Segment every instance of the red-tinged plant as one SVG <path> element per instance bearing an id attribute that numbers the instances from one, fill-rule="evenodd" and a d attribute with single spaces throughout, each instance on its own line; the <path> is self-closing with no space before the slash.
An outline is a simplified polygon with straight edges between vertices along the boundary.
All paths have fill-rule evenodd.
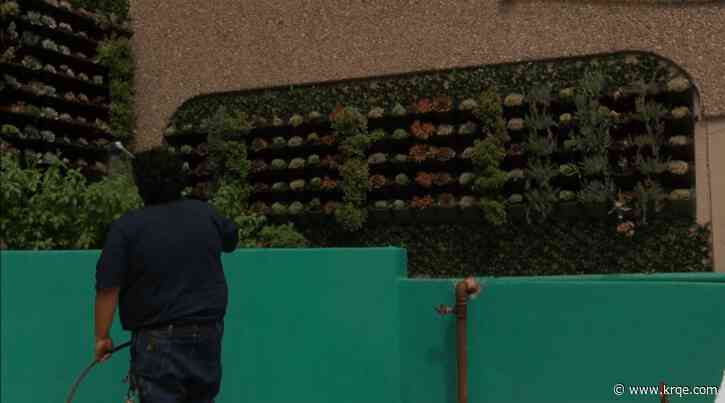
<path id="1" fill-rule="evenodd" d="M 382 175 L 374 175 L 369 178 L 369 188 L 372 190 L 378 190 L 382 188 L 386 185 L 387 181 L 385 177 Z"/>
<path id="2" fill-rule="evenodd" d="M 338 206 L 338 203 L 334 201 L 329 201 L 324 204 L 323 209 L 324 214 L 330 215 L 334 214 L 334 213 Z"/>
<path id="3" fill-rule="evenodd" d="M 439 148 L 435 150 L 435 158 L 439 161 L 444 161 L 442 162 L 448 161 L 454 158 L 456 154 L 454 150 L 452 148 L 446 147 L 442 147 L 444 148 Z"/>
<path id="4" fill-rule="evenodd" d="M 203 157 L 207 156 L 209 152 L 209 149 L 207 143 L 201 143 L 195 148 L 194 153 L 196 156 Z"/>
<path id="5" fill-rule="evenodd" d="M 344 107 L 342 105 L 338 104 L 337 104 L 335 108 L 328 116 L 330 121 L 334 121 L 337 115 L 344 110 Z"/>
<path id="6" fill-rule="evenodd" d="M 454 196 L 452 194 L 448 193 L 443 193 L 445 194 L 441 194 L 438 198 L 438 204 L 440 207 L 447 208 L 452 208 L 456 206 L 456 200 Z"/>
<path id="7" fill-rule="evenodd" d="M 252 150 L 256 152 L 259 151 L 266 149 L 270 146 L 269 145 L 267 141 L 261 138 L 254 138 L 251 145 Z"/>
<path id="8" fill-rule="evenodd" d="M 414 146 L 410 148 L 409 156 L 415 161 L 420 163 L 425 161 L 428 157 L 429 153 L 429 146 L 420 144 Z"/>
<path id="9" fill-rule="evenodd" d="M 452 107 L 452 99 L 448 96 L 438 96 L 433 98 L 432 106 L 432 110 L 436 112 L 449 112 Z"/>
<path id="10" fill-rule="evenodd" d="M 445 172 L 440 172 L 442 173 L 436 173 L 432 175 L 432 179 L 433 183 L 437 186 L 445 186 L 452 182 L 452 178 L 450 174 Z"/>
<path id="11" fill-rule="evenodd" d="M 432 196 L 428 195 L 423 197 L 414 196 L 412 201 L 411 203 L 411 207 L 417 209 L 425 209 L 429 208 L 433 205 L 433 201 Z"/>
<path id="12" fill-rule="evenodd" d="M 268 165 L 267 164 L 264 160 L 259 159 L 252 162 L 252 172 L 257 173 L 266 171 L 268 169 Z"/>
<path id="13" fill-rule="evenodd" d="M 334 155 L 327 155 L 321 160 L 320 165 L 321 167 L 326 168 L 332 170 L 336 170 L 338 167 L 338 162 Z"/>
<path id="14" fill-rule="evenodd" d="M 423 172 L 419 172 L 416 176 L 415 182 L 420 186 L 424 188 L 429 188 L 432 186 L 433 182 L 433 176 L 429 173 Z"/>
<path id="15" fill-rule="evenodd" d="M 265 215 L 269 213 L 271 211 L 270 210 L 269 206 L 265 203 L 260 201 L 261 202 L 256 202 L 251 206 L 251 210 L 256 213 Z"/>
<path id="16" fill-rule="evenodd" d="M 322 136 L 320 139 L 320 143 L 324 145 L 334 145 L 336 142 L 336 136 L 332 134 L 330 134 L 328 135 Z"/>
<path id="17" fill-rule="evenodd" d="M 413 136 L 417 138 L 422 140 L 426 140 L 430 138 L 435 132 L 435 128 L 433 124 L 429 123 L 424 123 L 419 121 L 415 121 L 411 126 L 411 132 Z"/>
<path id="18" fill-rule="evenodd" d="M 432 111 L 432 107 L 433 105 L 429 98 L 422 98 L 417 101 L 415 105 L 415 109 L 417 113 L 428 113 Z"/>
<path id="19" fill-rule="evenodd" d="M 257 193 L 266 192 L 270 191 L 270 187 L 267 183 L 259 182 L 254 184 L 254 191 Z"/>
<path id="20" fill-rule="evenodd" d="M 522 155 L 523 153 L 523 147 L 519 144 L 511 144 L 507 152 L 508 155 L 515 156 Z"/>
<path id="21" fill-rule="evenodd" d="M 330 191 L 336 189 L 337 185 L 337 182 L 333 179 L 330 178 L 326 176 L 323 179 L 320 186 L 323 191 Z"/>

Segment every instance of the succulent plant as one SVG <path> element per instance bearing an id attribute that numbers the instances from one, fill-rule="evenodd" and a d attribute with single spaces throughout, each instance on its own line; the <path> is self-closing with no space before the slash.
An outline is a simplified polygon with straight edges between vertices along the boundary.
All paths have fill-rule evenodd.
<path id="1" fill-rule="evenodd" d="M 287 141 L 282 137 L 274 137 L 272 143 L 272 148 L 278 149 L 283 148 L 287 145 Z"/>
<path id="2" fill-rule="evenodd" d="M 303 116 L 298 114 L 294 114 L 294 115 L 290 117 L 289 122 L 290 125 L 294 127 L 298 127 L 304 123 L 304 118 Z"/>
<path id="3" fill-rule="evenodd" d="M 425 161 L 428 157 L 429 153 L 429 147 L 423 144 L 419 144 L 412 147 L 409 152 L 410 157 L 416 162 L 421 163 Z"/>
<path id="4" fill-rule="evenodd" d="M 474 173 L 466 172 L 460 175 L 458 180 L 459 184 L 463 186 L 467 186 L 473 184 L 474 180 L 476 179 L 476 175 Z"/>
<path id="5" fill-rule="evenodd" d="M 280 216 L 287 215 L 288 211 L 288 208 L 284 204 L 277 202 L 272 205 L 271 210 L 271 214 L 276 216 Z"/>
<path id="6" fill-rule="evenodd" d="M 382 188 L 386 185 L 387 181 L 385 177 L 382 175 L 372 175 L 368 180 L 368 186 L 370 190 L 378 190 Z"/>
<path id="7" fill-rule="evenodd" d="M 296 202 L 291 203 L 288 210 L 290 215 L 298 215 L 302 213 L 305 209 L 304 205 L 300 202 L 298 201 L 294 201 Z"/>
<path id="8" fill-rule="evenodd" d="M 524 171 L 521 169 L 513 169 L 506 174 L 507 178 L 507 181 L 511 182 L 519 180 L 523 180 L 525 176 Z"/>
<path id="9" fill-rule="evenodd" d="M 471 111 L 477 108 L 478 108 L 478 103 L 473 99 L 464 99 L 460 104 L 459 109 L 463 111 Z"/>
<path id="10" fill-rule="evenodd" d="M 411 208 L 420 209 L 425 209 L 430 208 L 433 204 L 433 200 L 431 196 L 427 195 L 422 197 L 418 196 L 414 196 L 412 201 L 411 204 Z"/>
<path id="11" fill-rule="evenodd" d="M 422 140 L 426 140 L 434 133 L 435 129 L 432 124 L 419 121 L 415 121 L 411 127 L 411 134 L 415 137 Z"/>
<path id="12" fill-rule="evenodd" d="M 683 119 L 689 116 L 690 115 L 690 111 L 688 107 L 682 106 L 684 107 L 679 107 L 675 108 L 671 111 L 672 117 L 675 119 Z"/>
<path id="13" fill-rule="evenodd" d="M 274 170 L 282 170 L 287 169 L 287 165 L 288 166 L 286 161 L 282 159 L 273 159 L 272 163 L 271 164 L 271 169 Z"/>
<path id="14" fill-rule="evenodd" d="M 408 156 L 404 154 L 396 154 L 393 160 L 394 163 L 402 164 L 403 163 L 407 163 L 408 161 Z"/>
<path id="15" fill-rule="evenodd" d="M 272 185 L 272 191 L 275 192 L 285 192 L 289 190 L 289 185 L 285 182 L 277 182 Z"/>
<path id="16" fill-rule="evenodd" d="M 564 164 L 559 166 L 559 173 L 563 176 L 572 176 L 579 175 L 579 168 L 574 164 Z"/>
<path id="17" fill-rule="evenodd" d="M 674 137 L 670 137 L 669 142 L 670 145 L 675 146 L 685 146 L 690 144 L 691 142 L 690 138 L 686 136 L 672 136 Z"/>
<path id="18" fill-rule="evenodd" d="M 405 107 L 399 103 L 396 103 L 392 109 L 392 114 L 396 116 L 402 116 L 406 115 L 407 111 Z"/>
<path id="19" fill-rule="evenodd" d="M 371 109 L 368 113 L 368 118 L 374 119 L 378 119 L 383 117 L 385 112 L 383 108 L 379 107 L 376 107 Z"/>
<path id="20" fill-rule="evenodd" d="M 460 135 L 464 135 L 466 136 L 475 134 L 475 133 L 477 129 L 478 128 L 476 124 L 472 122 L 468 122 L 463 124 L 459 127 L 458 134 Z"/>
<path id="21" fill-rule="evenodd" d="M 408 138 L 409 136 L 408 132 L 404 129 L 397 129 L 392 133 L 392 138 L 396 140 L 403 140 Z"/>
<path id="22" fill-rule="evenodd" d="M 291 190 L 296 192 L 300 192 L 304 190 L 306 185 L 306 181 L 303 179 L 299 179 L 291 182 L 289 186 Z"/>
<path id="23" fill-rule="evenodd" d="M 386 154 L 382 153 L 376 153 L 371 155 L 368 159 L 368 163 L 372 165 L 382 164 L 383 163 L 387 162 L 387 158 Z"/>
<path id="24" fill-rule="evenodd" d="M 275 115 L 272 119 L 272 125 L 276 127 L 282 126 L 284 125 L 284 121 L 280 118 L 276 116 Z"/>
<path id="25" fill-rule="evenodd" d="M 428 188 L 432 187 L 433 183 L 433 177 L 430 173 L 424 172 L 419 172 L 416 176 L 415 181 L 417 185 L 424 188 Z"/>
<path id="26" fill-rule="evenodd" d="M 314 167 L 315 167 L 319 166 L 321 162 L 319 156 L 315 154 L 311 155 L 310 155 L 307 160 L 307 166 Z"/>
<path id="27" fill-rule="evenodd" d="M 1 134 L 5 135 L 9 135 L 16 136 L 20 134 L 20 131 L 16 126 L 8 124 L 2 124 Z"/>
<path id="28" fill-rule="evenodd" d="M 319 198 L 314 198 L 308 203 L 307 210 L 308 212 L 319 213 L 322 209 L 322 207 L 321 202 Z"/>
<path id="29" fill-rule="evenodd" d="M 267 164 L 264 160 L 260 159 L 256 159 L 258 160 L 253 161 L 251 168 L 252 172 L 257 173 L 264 172 L 269 168 Z"/>
<path id="30" fill-rule="evenodd" d="M 53 142 L 55 142 L 56 135 L 51 131 L 45 130 L 40 132 L 41 137 L 44 141 L 52 143 Z"/>
<path id="31" fill-rule="evenodd" d="M 436 134 L 439 136 L 449 136 L 453 134 L 454 130 L 453 126 L 449 125 L 441 125 L 436 129 Z"/>
<path id="32" fill-rule="evenodd" d="M 311 191 L 318 191 L 321 189 L 322 179 L 318 177 L 314 177 L 316 178 L 312 178 L 309 182 L 309 186 L 308 186 Z"/>
<path id="33" fill-rule="evenodd" d="M 563 113 L 565 114 L 561 114 L 559 118 L 559 122 L 563 125 L 565 125 L 571 123 L 572 119 L 572 114 L 568 113 Z"/>
<path id="34" fill-rule="evenodd" d="M 401 210 L 406 210 L 408 207 L 405 201 L 401 200 L 395 200 L 392 205 L 392 209 L 400 211 Z"/>
<path id="35" fill-rule="evenodd" d="M 575 92 L 575 88 L 571 87 L 559 90 L 559 97 L 565 99 L 570 99 L 574 98 Z"/>
<path id="36" fill-rule="evenodd" d="M 307 137 L 307 143 L 315 145 L 320 143 L 320 138 L 318 134 L 316 133 L 310 133 Z"/>
<path id="37" fill-rule="evenodd" d="M 452 182 L 452 178 L 450 174 L 446 172 L 439 172 L 441 173 L 436 173 L 432 175 L 433 184 L 436 186 L 445 186 Z"/>
<path id="38" fill-rule="evenodd" d="M 683 92 L 689 89 L 691 84 L 689 80 L 683 77 L 677 77 L 667 82 L 667 92 L 673 92 L 677 93 L 679 92 Z"/>
<path id="39" fill-rule="evenodd" d="M 420 114 L 428 113 L 432 111 L 432 104 L 429 98 L 422 98 L 417 101 L 416 102 L 414 108 L 417 114 L 418 113 L 422 113 Z"/>
<path id="40" fill-rule="evenodd" d="M 682 175 L 686 174 L 689 170 L 689 165 L 686 161 L 673 161 L 669 162 L 667 166 L 667 170 L 671 173 L 675 175 Z"/>
<path id="41" fill-rule="evenodd" d="M 395 179 L 395 183 L 400 186 L 406 186 L 410 185 L 410 181 L 409 177 L 405 174 L 400 174 L 396 175 Z"/>
<path id="42" fill-rule="evenodd" d="M 463 196 L 460 200 L 458 205 L 462 208 L 471 208 L 475 206 L 476 204 L 476 198 L 472 196 Z"/>
<path id="43" fill-rule="evenodd" d="M 520 106 L 522 105 L 524 100 L 524 96 L 520 94 L 514 93 L 506 96 L 504 100 L 504 105 L 508 107 L 515 107 Z"/>
<path id="44" fill-rule="evenodd" d="M 378 210 L 387 210 L 391 207 L 389 203 L 387 201 L 383 200 L 379 200 L 374 203 L 374 208 Z"/>
<path id="45" fill-rule="evenodd" d="M 290 162 L 289 167 L 289 169 L 301 169 L 305 167 L 306 162 L 304 158 L 295 158 Z"/>
<path id="46" fill-rule="evenodd" d="M 692 194 L 693 192 L 689 189 L 675 189 L 668 195 L 668 199 L 673 201 L 684 200 L 689 200 L 693 198 Z"/>
<path id="47" fill-rule="evenodd" d="M 507 204 L 518 204 L 523 202 L 523 196 L 520 194 L 513 194 L 506 200 Z"/>
<path id="48" fill-rule="evenodd" d="M 509 120 L 507 124 L 507 128 L 512 131 L 518 131 L 522 130 L 525 126 L 525 122 L 524 119 L 518 118 L 514 118 L 510 120 Z"/>
<path id="49" fill-rule="evenodd" d="M 320 112 L 316 111 L 312 111 L 308 113 L 308 120 L 311 122 L 317 122 L 321 120 L 322 119 L 322 115 Z"/>
<path id="50" fill-rule="evenodd" d="M 298 147 L 302 145 L 304 141 L 302 137 L 297 136 L 293 136 L 288 142 L 288 146 L 293 147 Z"/>
<path id="51" fill-rule="evenodd" d="M 563 190 L 559 192 L 559 199 L 563 201 L 571 201 L 576 199 L 576 193 L 572 191 L 567 190 Z"/>

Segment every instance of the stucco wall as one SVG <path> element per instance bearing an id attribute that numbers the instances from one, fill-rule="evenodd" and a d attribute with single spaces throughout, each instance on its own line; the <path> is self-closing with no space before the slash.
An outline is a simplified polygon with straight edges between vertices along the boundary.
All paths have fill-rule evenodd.
<path id="1" fill-rule="evenodd" d="M 133 39 L 137 65 L 136 84 L 137 132 L 135 148 L 146 148 L 160 143 L 163 129 L 171 115 L 185 100 L 201 94 L 296 83 L 314 82 L 433 69 L 630 50 L 650 51 L 672 60 L 691 75 L 700 92 L 703 121 L 697 127 L 697 156 L 698 220 L 713 223 L 716 267 L 725 272 L 725 207 L 725 170 L 725 160 L 713 156 L 725 156 L 725 131 L 722 120 L 712 120 L 725 114 L 725 1 L 675 5 L 600 1 L 498 0 L 366 0 L 343 1 L 331 0 L 282 0 L 208 1 L 178 0 L 165 2 L 130 0 L 135 32 Z"/>

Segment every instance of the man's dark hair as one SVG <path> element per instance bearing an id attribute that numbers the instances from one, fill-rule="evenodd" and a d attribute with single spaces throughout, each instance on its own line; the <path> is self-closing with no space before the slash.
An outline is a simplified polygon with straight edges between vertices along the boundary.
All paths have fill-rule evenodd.
<path id="1" fill-rule="evenodd" d="M 139 152 L 134 155 L 133 164 L 133 175 L 140 195 L 143 200 L 145 205 L 161 204 L 179 200 L 186 184 L 184 172 L 182 172 L 183 162 L 177 155 L 170 152 L 167 149 L 159 147 L 145 151 Z"/>

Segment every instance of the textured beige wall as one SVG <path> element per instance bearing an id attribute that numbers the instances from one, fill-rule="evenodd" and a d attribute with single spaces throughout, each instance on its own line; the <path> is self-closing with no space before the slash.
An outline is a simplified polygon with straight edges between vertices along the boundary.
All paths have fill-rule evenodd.
<path id="1" fill-rule="evenodd" d="M 675 62 L 691 75 L 700 91 L 703 121 L 699 122 L 696 139 L 698 206 L 698 221 L 713 223 L 714 254 L 718 271 L 725 270 L 725 119 L 713 119 L 725 114 L 725 1 L 685 5 L 632 4 L 632 2 L 527 0 L 242 0 L 173 0 L 169 1 L 131 0 L 131 12 L 135 28 L 137 134 L 135 148 L 146 148 L 160 143 L 163 129 L 173 112 L 187 99 L 202 94 L 294 83 L 313 82 L 432 69 L 632 50 L 650 51 Z"/>
<path id="2" fill-rule="evenodd" d="M 174 0 L 170 1 L 130 0 L 135 32 L 134 43 L 138 66 L 137 82 L 138 146 L 157 144 L 168 118 L 184 100 L 199 94 L 291 83 L 310 82 L 438 68 L 606 52 L 629 49 L 651 51 L 674 61 L 691 74 L 700 89 L 705 115 L 725 115 L 725 2 L 681 6 L 655 5 L 609 4 L 605 1 L 497 0 L 243 0 Z"/>
<path id="3" fill-rule="evenodd" d="M 725 118 L 713 119 L 707 121 L 709 157 L 710 207 L 711 205 L 710 219 L 713 229 L 713 252 L 716 271 L 725 272 Z M 698 196 L 700 192 L 700 187 L 698 182 Z"/>

